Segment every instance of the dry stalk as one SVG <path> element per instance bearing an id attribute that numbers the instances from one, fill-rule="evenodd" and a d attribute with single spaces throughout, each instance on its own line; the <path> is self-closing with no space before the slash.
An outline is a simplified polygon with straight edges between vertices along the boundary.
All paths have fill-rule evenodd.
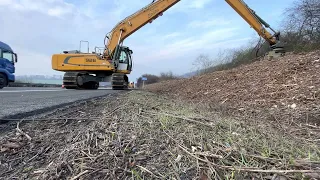
<path id="1" fill-rule="evenodd" d="M 23 135 L 30 141 L 32 140 L 32 139 L 29 135 L 22 131 L 19 127 L 20 122 L 18 122 L 16 128 L 16 129 L 19 133 Z"/>
<path id="2" fill-rule="evenodd" d="M 184 120 L 194 123 L 200 124 L 205 126 L 210 127 L 212 128 L 213 126 L 209 124 L 198 121 L 188 118 L 180 116 L 178 116 L 166 113 L 161 113 L 159 112 L 155 113 L 149 112 L 145 112 L 152 115 L 163 115 L 175 118 Z"/>
<path id="3" fill-rule="evenodd" d="M 214 166 L 221 169 L 226 169 L 234 171 L 252 172 L 263 173 L 285 173 L 283 174 L 290 173 L 320 173 L 320 170 L 266 170 L 250 167 L 243 168 L 239 167 L 225 166 L 218 165 L 209 161 L 206 160 L 198 157 L 188 151 L 186 147 L 184 147 L 181 145 L 172 137 L 166 132 L 164 131 L 165 134 L 176 143 L 179 148 L 180 148 L 186 153 L 200 161 L 204 162 L 209 163 Z"/>
<path id="4" fill-rule="evenodd" d="M 160 177 L 156 175 L 149 170 L 141 166 L 137 165 L 135 165 L 144 171 L 148 172 L 150 174 L 155 177 L 160 179 Z M 161 178 L 164 178 L 164 176 L 161 176 Z"/>
<path id="5" fill-rule="evenodd" d="M 75 176 L 70 179 L 71 180 L 75 180 L 88 173 L 90 171 L 86 170 L 82 172 Z"/>

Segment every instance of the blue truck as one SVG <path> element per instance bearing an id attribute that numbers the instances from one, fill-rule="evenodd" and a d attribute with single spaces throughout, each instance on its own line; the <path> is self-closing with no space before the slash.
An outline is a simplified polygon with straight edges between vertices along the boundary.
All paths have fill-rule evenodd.
<path id="1" fill-rule="evenodd" d="M 14 76 L 15 70 L 15 63 L 17 63 L 17 54 L 15 53 L 14 52 L 9 45 L 5 43 L 0 41 L 0 89 L 2 89 L 7 86 L 10 82 L 14 82 L 15 80 L 15 74 Z"/>

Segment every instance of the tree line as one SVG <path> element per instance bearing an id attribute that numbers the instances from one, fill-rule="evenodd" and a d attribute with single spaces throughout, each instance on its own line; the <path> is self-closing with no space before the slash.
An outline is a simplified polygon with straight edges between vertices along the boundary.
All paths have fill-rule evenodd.
<path id="1" fill-rule="evenodd" d="M 145 81 L 145 85 L 150 84 L 156 83 L 162 81 L 170 80 L 174 79 L 178 79 L 180 77 L 176 75 L 175 75 L 170 71 L 168 72 L 164 72 L 160 73 L 160 75 L 147 74 L 143 74 L 142 76 L 137 79 L 136 87 L 141 88 L 143 84 L 142 77 L 146 77 L 147 79 L 147 81 Z"/>

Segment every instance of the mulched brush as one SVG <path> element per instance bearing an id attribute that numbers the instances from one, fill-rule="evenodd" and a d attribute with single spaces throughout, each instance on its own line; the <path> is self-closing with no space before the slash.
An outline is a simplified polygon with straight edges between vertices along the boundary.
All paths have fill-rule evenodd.
<path id="1" fill-rule="evenodd" d="M 183 79 L 166 81 L 146 86 L 146 90 L 157 93 L 176 97 L 195 102 L 207 103 L 209 105 L 215 107 L 222 107 L 232 110 L 228 113 L 236 112 L 251 113 L 258 113 L 266 111 L 283 119 L 295 119 L 298 124 L 301 121 L 313 124 L 320 124 L 320 50 L 314 52 L 297 54 L 288 53 L 286 56 L 279 59 L 258 61 L 248 65 L 244 65 L 230 70 L 215 72 L 208 74 L 193 77 L 189 79 Z"/>

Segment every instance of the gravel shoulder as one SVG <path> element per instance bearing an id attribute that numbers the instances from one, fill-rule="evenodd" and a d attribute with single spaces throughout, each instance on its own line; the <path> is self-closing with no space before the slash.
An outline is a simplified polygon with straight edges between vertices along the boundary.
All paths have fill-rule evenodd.
<path id="1" fill-rule="evenodd" d="M 320 178 L 320 154 L 319 141 L 315 141 L 320 138 L 320 127 L 302 123 L 298 124 L 285 121 L 264 121 L 254 118 L 228 116 L 201 103 L 191 103 L 173 98 L 142 91 L 130 91 L 119 95 L 111 95 L 54 111 L 37 117 L 40 121 L 20 122 L 18 127 L 7 132 L 0 137 L 0 179 L 76 179 L 81 178 L 88 179 L 202 179 L 301 179 Z"/>

